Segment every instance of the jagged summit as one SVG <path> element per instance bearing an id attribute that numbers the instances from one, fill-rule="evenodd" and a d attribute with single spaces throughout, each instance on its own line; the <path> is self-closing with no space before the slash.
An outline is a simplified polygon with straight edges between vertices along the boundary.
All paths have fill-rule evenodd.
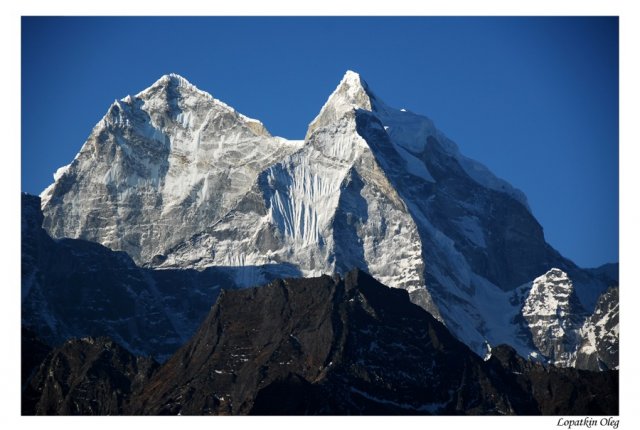
<path id="1" fill-rule="evenodd" d="M 325 125 L 330 124 L 338 120 L 346 114 L 352 113 L 357 109 L 361 109 L 371 111 L 373 107 L 372 100 L 373 96 L 368 86 L 358 73 L 348 70 L 319 113 L 310 124 L 306 135 L 308 139 L 315 130 Z"/>
<path id="2" fill-rule="evenodd" d="M 561 269 L 554 267 L 544 274 L 543 277 L 544 277 L 550 280 L 564 280 L 568 279 L 568 275 L 566 272 Z"/>
<path id="3" fill-rule="evenodd" d="M 149 95 L 155 93 L 158 89 L 171 90 L 187 90 L 196 92 L 208 98 L 213 99 L 213 96 L 209 93 L 198 88 L 181 75 L 174 73 L 170 73 L 162 76 L 149 87 L 136 94 L 136 97 L 140 98 L 144 98 L 145 95 Z"/>
<path id="4" fill-rule="evenodd" d="M 336 89 L 332 94 L 326 104 L 335 103 L 338 101 L 351 105 L 357 108 L 371 110 L 372 107 L 371 102 L 372 95 L 368 85 L 360 75 L 354 71 L 348 70 L 343 77 Z"/>
<path id="5" fill-rule="evenodd" d="M 256 119 L 245 116 L 232 107 L 220 100 L 215 98 L 212 94 L 197 87 L 181 75 L 174 73 L 162 75 L 156 82 L 133 97 L 129 95 L 114 103 L 118 108 L 121 101 L 131 106 L 139 99 L 152 109 L 164 106 L 168 106 L 175 116 L 179 115 L 183 110 L 196 110 L 204 112 L 213 110 L 232 115 L 243 123 L 256 134 L 264 136 L 271 136 L 262 122 Z"/>
<path id="6" fill-rule="evenodd" d="M 371 102 L 372 94 L 367 83 L 361 77 L 358 73 L 348 70 L 343 77 L 339 85 L 333 95 L 340 93 L 346 96 L 348 101 L 356 107 L 369 110 L 372 108 Z"/>

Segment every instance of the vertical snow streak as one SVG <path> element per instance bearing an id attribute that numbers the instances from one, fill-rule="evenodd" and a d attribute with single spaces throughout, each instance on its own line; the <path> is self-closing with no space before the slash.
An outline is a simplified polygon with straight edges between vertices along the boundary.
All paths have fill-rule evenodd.
<path id="1" fill-rule="evenodd" d="M 296 162 L 279 164 L 268 169 L 267 180 L 273 191 L 269 198 L 269 216 L 272 221 L 280 230 L 294 248 L 301 247 L 306 247 L 327 242 L 327 238 L 323 237 L 323 233 L 327 231 L 338 203 L 340 187 L 349 168 L 333 168 L 329 166 L 320 167 L 311 164 L 307 158 L 297 157 Z"/>

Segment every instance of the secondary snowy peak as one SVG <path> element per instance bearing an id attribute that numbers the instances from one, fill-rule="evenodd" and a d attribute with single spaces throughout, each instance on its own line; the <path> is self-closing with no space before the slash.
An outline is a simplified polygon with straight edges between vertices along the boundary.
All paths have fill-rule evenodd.
<path id="1" fill-rule="evenodd" d="M 618 367 L 619 328 L 618 315 L 618 287 L 611 287 L 600 295 L 593 313 L 588 316 L 578 299 L 574 284 L 567 273 L 559 269 L 555 268 L 534 280 L 529 286 L 525 285 L 514 292 L 524 296 L 521 312 L 524 323 L 524 328 L 535 347 L 538 357 L 557 366 L 566 367 L 575 367 L 588 370 L 604 370 Z"/>
<path id="2" fill-rule="evenodd" d="M 534 280 L 522 308 L 522 315 L 530 331 L 533 343 L 540 353 L 554 364 L 561 366 L 572 366 L 575 362 L 575 354 L 577 345 L 579 345 L 580 329 L 585 317 L 584 312 L 575 294 L 573 283 L 568 274 L 558 268 L 554 268 Z"/>

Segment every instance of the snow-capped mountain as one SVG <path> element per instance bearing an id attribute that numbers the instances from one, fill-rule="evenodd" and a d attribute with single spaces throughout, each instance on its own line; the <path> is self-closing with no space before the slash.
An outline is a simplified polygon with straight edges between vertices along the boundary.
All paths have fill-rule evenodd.
<path id="1" fill-rule="evenodd" d="M 258 174 L 270 165 L 299 148 L 300 143 L 272 137 L 260 122 L 243 116 L 230 107 L 198 89 L 179 76 L 173 74 L 164 76 L 146 90 L 113 103 L 104 117 L 97 124 L 73 161 L 56 172 L 54 184 L 41 194 L 45 218 L 44 227 L 55 237 L 81 238 L 100 243 L 115 250 L 124 250 L 139 264 L 150 262 L 153 258 L 219 220 L 246 194 Z"/>
<path id="2" fill-rule="evenodd" d="M 293 141 L 271 136 L 260 122 L 247 118 L 176 75 L 165 76 L 145 91 L 115 102 L 97 125 L 72 163 L 56 171 L 55 182 L 42 193 L 43 227 L 54 237 L 83 238 L 129 254 L 137 264 L 162 269 L 226 267 L 238 286 L 256 285 L 273 276 L 314 276 L 360 268 L 387 285 L 408 290 L 414 302 L 428 310 L 477 353 L 483 356 L 491 345 L 510 344 L 523 356 L 541 356 L 555 360 L 557 347 L 535 342 L 535 330 L 523 335 L 524 323 L 542 321 L 553 334 L 566 322 L 592 314 L 598 298 L 610 285 L 600 276 L 577 267 L 545 242 L 543 230 L 530 211 L 524 194 L 490 172 L 485 166 L 462 155 L 456 145 L 423 116 L 387 106 L 355 72 L 348 72 L 310 125 L 304 141 Z M 567 315 L 555 320 L 546 318 L 547 306 L 536 306 L 536 297 L 562 302 L 569 294 L 579 307 L 559 305 Z M 538 278 L 554 267 L 571 278 L 571 295 L 563 283 L 547 292 Z M 562 351 L 575 350 L 582 337 L 564 337 Z"/>

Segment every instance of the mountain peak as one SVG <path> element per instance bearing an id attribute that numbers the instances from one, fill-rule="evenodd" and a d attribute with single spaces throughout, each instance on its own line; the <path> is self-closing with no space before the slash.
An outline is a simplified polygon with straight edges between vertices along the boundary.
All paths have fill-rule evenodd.
<path id="1" fill-rule="evenodd" d="M 348 69 L 337 87 L 331 95 L 323 108 L 332 105 L 338 107 L 344 105 L 357 109 L 372 110 L 372 95 L 367 84 L 358 73 Z"/>
<path id="2" fill-rule="evenodd" d="M 146 96 L 151 96 L 159 92 L 172 94 L 181 93 L 185 91 L 197 93 L 209 99 L 213 99 L 213 96 L 207 92 L 201 90 L 194 85 L 181 75 L 174 73 L 170 73 L 162 76 L 149 87 L 137 94 L 136 97 L 143 98 Z"/>
<path id="3" fill-rule="evenodd" d="M 565 280 L 569 280 L 569 277 L 567 273 L 560 269 L 554 267 L 549 270 L 543 275 L 536 279 L 534 282 L 539 281 L 546 280 L 561 281 Z"/>
<path id="4" fill-rule="evenodd" d="M 175 73 L 171 73 L 161 76 L 152 86 L 152 87 L 157 85 L 161 86 L 184 87 L 194 87 L 194 85 L 190 83 L 187 79 L 180 75 Z"/>
<path id="5" fill-rule="evenodd" d="M 325 103 L 317 117 L 310 123 L 307 135 L 308 138 L 314 130 L 325 125 L 340 119 L 344 115 L 352 112 L 357 109 L 361 109 L 371 111 L 373 107 L 372 99 L 375 98 L 370 91 L 368 86 L 358 73 L 348 70 L 336 88 Z"/>
<path id="6" fill-rule="evenodd" d="M 367 90 L 368 87 L 365 81 L 361 78 L 360 74 L 356 72 L 351 70 L 347 70 L 340 83 L 339 86 L 345 85 L 345 84 L 355 88 L 361 87 L 363 90 Z"/>

